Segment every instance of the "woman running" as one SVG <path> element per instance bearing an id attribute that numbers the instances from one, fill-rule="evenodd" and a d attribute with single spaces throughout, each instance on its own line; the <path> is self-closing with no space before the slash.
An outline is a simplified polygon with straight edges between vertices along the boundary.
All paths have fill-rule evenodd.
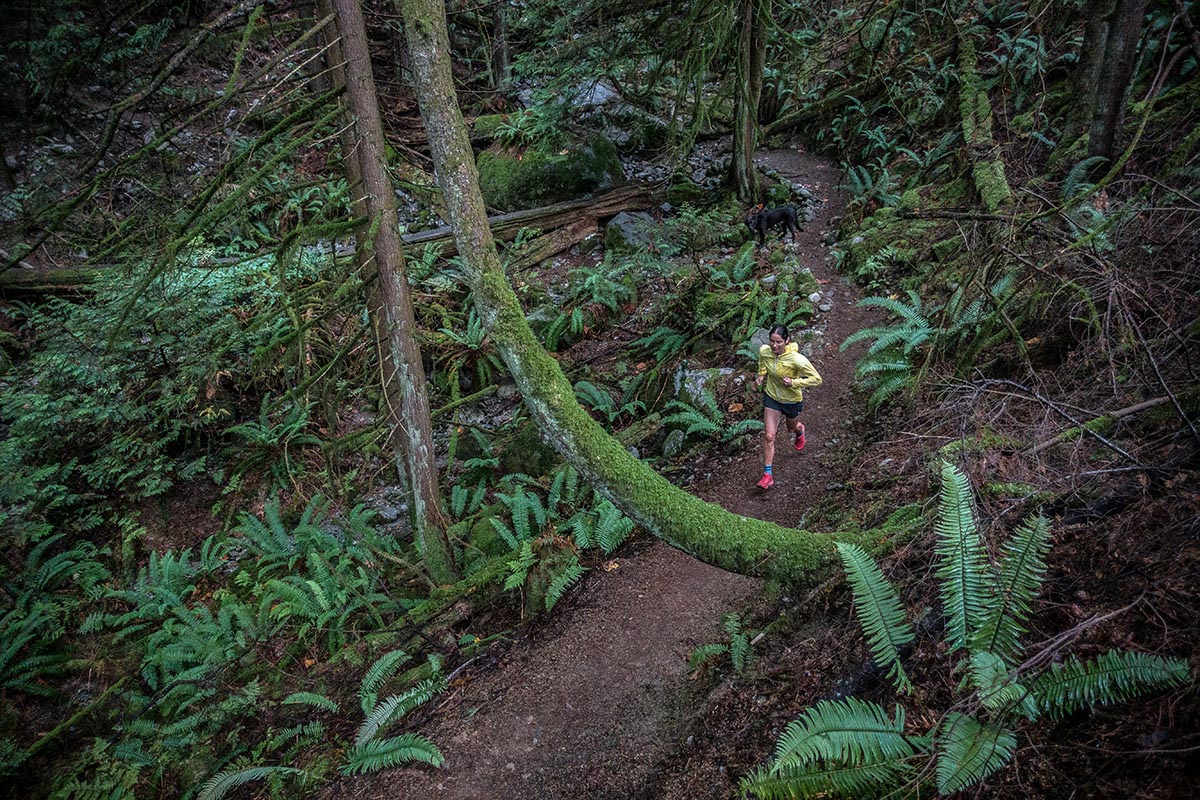
<path id="1" fill-rule="evenodd" d="M 787 430 L 795 436 L 794 447 L 798 452 L 805 447 L 805 427 L 797 418 L 803 407 L 802 387 L 820 386 L 822 379 L 810 361 L 799 353 L 799 345 L 790 342 L 788 328 L 783 325 L 777 325 L 769 330 L 769 343 L 761 346 L 759 352 L 756 386 L 764 386 L 764 440 L 763 444 L 764 474 L 756 486 L 765 490 L 773 487 L 772 465 L 775 447 L 775 438 L 781 417 L 785 418 Z"/>

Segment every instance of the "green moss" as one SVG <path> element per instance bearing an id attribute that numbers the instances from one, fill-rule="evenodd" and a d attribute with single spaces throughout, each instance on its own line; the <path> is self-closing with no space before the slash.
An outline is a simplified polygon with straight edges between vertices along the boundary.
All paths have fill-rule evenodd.
<path id="1" fill-rule="evenodd" d="M 921 207 L 921 196 L 918 188 L 913 188 L 904 192 L 899 200 L 898 207 L 904 210 L 913 210 Z"/>
<path id="2" fill-rule="evenodd" d="M 470 136 L 473 141 L 494 141 L 498 130 L 510 117 L 506 114 L 489 114 L 476 117 L 471 123 Z"/>
<path id="3" fill-rule="evenodd" d="M 622 178 L 622 167 L 615 147 L 609 139 L 597 136 L 589 142 L 554 151 L 535 145 L 524 152 L 495 148 L 480 153 L 478 160 L 480 186 L 487 204 L 506 211 L 532 208 L 578 197 L 588 193 L 609 188 Z"/>
<path id="4" fill-rule="evenodd" d="M 978 162 L 974 165 L 973 172 L 975 183 L 985 207 L 991 212 L 996 212 L 1011 199 L 1012 193 L 1005 176 L 1004 163 L 999 159 Z"/>
<path id="5" fill-rule="evenodd" d="M 666 191 L 666 201 L 677 207 L 687 204 L 699 207 L 708 199 L 708 192 L 687 177 L 677 174 L 672 180 Z"/>

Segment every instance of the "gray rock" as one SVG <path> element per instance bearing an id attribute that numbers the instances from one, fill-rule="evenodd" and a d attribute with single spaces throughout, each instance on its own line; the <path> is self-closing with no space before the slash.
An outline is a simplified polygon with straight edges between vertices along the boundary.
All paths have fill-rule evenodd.
<path id="1" fill-rule="evenodd" d="M 635 446 L 631 446 L 626 449 L 634 459 L 640 459 L 640 455 L 638 450 Z"/>
<path id="2" fill-rule="evenodd" d="M 683 430 L 677 429 L 671 431 L 666 437 L 662 446 L 662 452 L 665 458 L 674 458 L 680 454 L 686 441 L 686 436 Z"/>
<path id="3" fill-rule="evenodd" d="M 809 302 L 815 304 L 820 302 L 822 298 L 821 292 L 813 292 L 807 298 Z"/>
<path id="4" fill-rule="evenodd" d="M 776 283 L 778 279 L 775 274 L 765 276 L 761 279 L 761 283 L 763 287 L 769 288 L 773 287 Z"/>
<path id="5" fill-rule="evenodd" d="M 833 308 L 833 304 L 826 302 L 822 303 L 818 306 L 818 310 L 824 313 L 829 313 Z"/>
<path id="6" fill-rule="evenodd" d="M 649 243 L 652 238 L 652 232 L 656 225 L 654 218 L 646 212 L 620 212 L 607 225 L 605 231 L 605 242 L 611 246 L 614 240 L 608 237 L 615 235 L 628 247 L 637 248 Z"/>
<path id="7" fill-rule="evenodd" d="M 750 344 L 756 351 L 764 345 L 769 344 L 769 338 L 770 334 L 769 330 L 765 328 L 760 328 L 751 337 Z"/>
<path id="8" fill-rule="evenodd" d="M 699 370 L 690 370 L 681 366 L 674 375 L 674 392 L 676 399 L 686 402 L 694 406 L 700 406 L 702 397 L 707 389 L 713 384 L 732 375 L 735 371 L 730 368 L 718 368 Z"/>

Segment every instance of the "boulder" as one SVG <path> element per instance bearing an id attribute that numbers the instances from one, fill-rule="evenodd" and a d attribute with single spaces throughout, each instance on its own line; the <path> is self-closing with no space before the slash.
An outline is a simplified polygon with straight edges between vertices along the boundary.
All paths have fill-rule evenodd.
<path id="1" fill-rule="evenodd" d="M 616 148 L 609 139 L 596 135 L 590 141 L 555 150 L 536 145 L 524 150 L 509 148 L 494 147 L 479 153 L 478 162 L 481 189 L 488 205 L 503 211 L 512 211 L 533 208 L 571 199 L 610 188 L 623 179 L 623 170 Z"/>

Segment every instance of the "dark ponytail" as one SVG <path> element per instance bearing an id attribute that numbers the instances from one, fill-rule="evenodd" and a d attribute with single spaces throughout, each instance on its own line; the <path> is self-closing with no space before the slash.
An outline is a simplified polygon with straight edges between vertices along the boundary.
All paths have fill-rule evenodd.
<path id="1" fill-rule="evenodd" d="M 768 336 L 775 335 L 779 335 L 783 340 L 788 341 L 790 337 L 788 329 L 785 325 L 780 324 L 772 327 L 768 332 Z"/>

